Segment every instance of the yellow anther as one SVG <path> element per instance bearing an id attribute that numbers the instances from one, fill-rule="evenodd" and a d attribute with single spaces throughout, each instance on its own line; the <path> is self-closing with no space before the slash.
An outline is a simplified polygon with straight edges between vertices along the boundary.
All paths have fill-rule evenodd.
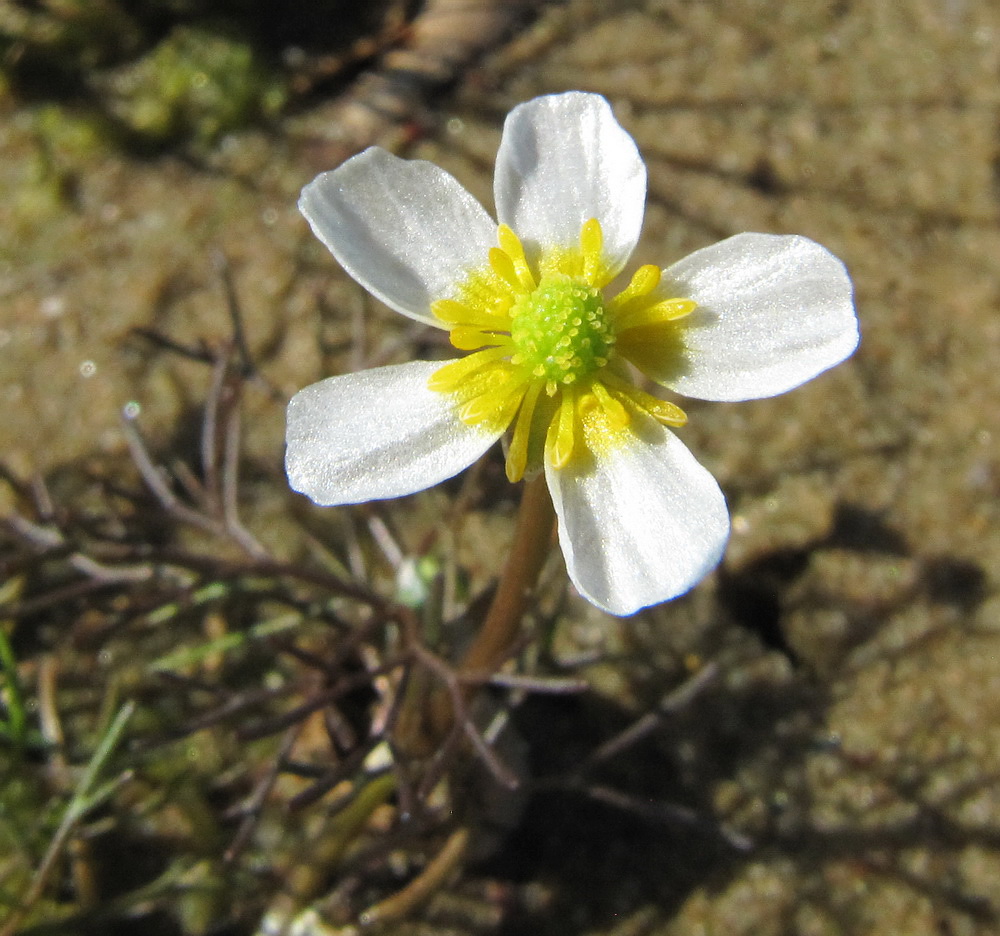
<path id="1" fill-rule="evenodd" d="M 600 381 L 594 381 L 591 386 L 591 393 L 604 412 L 611 428 L 617 430 L 625 428 L 630 423 L 630 417 L 624 406 L 616 399 L 611 396 Z"/>
<path id="2" fill-rule="evenodd" d="M 498 242 L 501 250 L 506 253 L 511 260 L 519 282 L 525 291 L 530 292 L 536 288 L 537 283 L 527 261 L 522 243 L 515 233 L 509 226 L 502 224 L 498 226 Z"/>
<path id="3" fill-rule="evenodd" d="M 687 421 L 687 415 L 681 408 L 667 401 L 661 400 L 639 391 L 642 396 L 641 401 L 637 401 L 646 412 L 660 423 L 668 426 L 677 427 L 685 425 Z"/>
<path id="4" fill-rule="evenodd" d="M 498 224 L 498 241 L 500 248 L 504 250 L 513 260 L 524 259 L 525 257 L 523 246 L 519 238 L 512 228 L 505 224 Z"/>
<path id="5" fill-rule="evenodd" d="M 512 419 L 523 396 L 524 384 L 513 384 L 494 388 L 480 394 L 464 403 L 459 409 L 459 418 L 464 422 L 471 425 L 487 423 L 489 428 L 499 430 L 506 428 Z"/>
<path id="6" fill-rule="evenodd" d="M 468 424 L 474 424 L 495 415 L 503 398 L 495 393 L 487 393 L 476 397 L 463 404 L 459 410 L 459 416 L 462 421 Z"/>
<path id="7" fill-rule="evenodd" d="M 534 381 L 529 386 L 523 398 L 517 416 L 508 450 L 505 468 L 508 479 L 513 483 L 523 478 L 527 464 L 532 424 L 536 406 L 542 387 L 540 382 Z"/>
<path id="8" fill-rule="evenodd" d="M 618 311 L 627 303 L 635 298 L 647 295 L 657 287 L 661 279 L 662 274 L 660 268 L 651 264 L 647 264 L 636 270 L 632 277 L 628 286 L 608 303 L 609 307 L 613 310 Z"/>
<path id="9" fill-rule="evenodd" d="M 489 249 L 489 263 L 494 272 L 516 293 L 524 293 L 529 291 L 521 283 L 513 260 L 505 251 L 497 247 Z"/>
<path id="10" fill-rule="evenodd" d="M 698 305 L 692 300 L 675 298 L 661 301 L 648 306 L 638 305 L 637 307 L 621 310 L 615 320 L 615 325 L 618 333 L 637 327 L 674 321 L 687 316 L 691 314 Z"/>
<path id="11" fill-rule="evenodd" d="M 670 402 L 657 398 L 633 385 L 628 381 L 616 375 L 608 374 L 604 378 L 605 383 L 615 396 L 644 412 L 662 424 L 674 427 L 683 426 L 687 421 L 687 416 L 681 408 Z"/>
<path id="12" fill-rule="evenodd" d="M 548 462 L 556 469 L 562 469 L 568 465 L 573 454 L 576 416 L 576 394 L 571 388 L 563 389 L 563 394 L 546 436 L 545 451 Z"/>
<path id="13" fill-rule="evenodd" d="M 604 271 L 603 262 L 603 235 L 601 227 L 597 219 L 591 218 L 582 225 L 580 236 L 580 246 L 583 263 L 583 277 L 586 282 L 593 285 L 599 280 Z"/>
<path id="14" fill-rule="evenodd" d="M 440 392 L 449 392 L 457 389 L 476 372 L 500 359 L 509 353 L 508 347 L 497 347 L 481 350 L 462 358 L 445 363 L 432 374 L 428 380 L 428 389 Z"/>
<path id="15" fill-rule="evenodd" d="M 511 346 L 511 340 L 508 335 L 486 332 L 481 329 L 472 327 L 459 326 L 452 329 L 449 334 L 449 338 L 452 345 L 461 350 L 473 350 L 488 346 Z"/>
<path id="16" fill-rule="evenodd" d="M 438 319 L 447 324 L 478 327 L 489 329 L 506 329 L 509 325 L 509 317 L 496 313 L 489 309 L 481 306 L 475 307 L 454 300 L 446 299 L 436 301 L 431 304 L 431 312 Z"/>

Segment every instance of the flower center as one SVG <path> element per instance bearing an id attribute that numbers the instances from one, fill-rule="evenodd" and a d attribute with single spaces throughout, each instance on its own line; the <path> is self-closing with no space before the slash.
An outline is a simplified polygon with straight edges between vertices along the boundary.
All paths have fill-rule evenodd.
<path id="1" fill-rule="evenodd" d="M 517 297 L 511 310 L 510 336 L 514 347 L 510 362 L 527 367 L 532 376 L 563 385 L 571 385 L 595 372 L 607 364 L 616 337 L 600 292 L 595 287 L 558 274 L 542 282 L 535 290 Z"/>
<path id="2" fill-rule="evenodd" d="M 614 275 L 604 258 L 601 225 L 592 218 L 582 224 L 579 247 L 543 248 L 531 263 L 518 236 L 506 225 L 498 226 L 498 246 L 489 250 L 488 265 L 470 272 L 453 297 L 434 301 L 431 312 L 448 328 L 452 346 L 473 353 L 440 366 L 429 379 L 428 388 L 454 396 L 459 420 L 495 432 L 510 429 L 506 469 L 509 480 L 516 481 L 545 462 L 563 470 L 575 458 L 595 457 L 629 442 L 629 426 L 637 413 L 671 427 L 685 424 L 686 416 L 675 404 L 653 397 L 632 383 L 625 362 L 641 367 L 644 360 L 660 361 L 677 353 L 671 324 L 695 309 L 691 300 L 660 297 L 656 291 L 662 274 L 657 266 L 641 266 L 623 291 L 607 299 L 601 292 Z"/>

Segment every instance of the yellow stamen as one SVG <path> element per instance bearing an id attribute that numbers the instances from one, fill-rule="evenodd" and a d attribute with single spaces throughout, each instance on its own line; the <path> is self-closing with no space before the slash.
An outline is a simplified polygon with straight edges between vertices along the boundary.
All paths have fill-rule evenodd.
<path id="1" fill-rule="evenodd" d="M 580 246 L 582 257 L 582 270 L 583 278 L 589 285 L 597 285 L 604 271 L 603 256 L 603 232 L 597 219 L 591 218 L 582 225 L 580 236 Z"/>
<path id="2" fill-rule="evenodd" d="M 616 430 L 624 428 L 629 424 L 630 418 L 624 406 L 616 399 L 611 396 L 608 391 L 600 381 L 596 380 L 591 384 L 590 391 L 593 397 L 603 410 L 611 427 Z"/>
<path id="3" fill-rule="evenodd" d="M 434 391 L 443 392 L 451 392 L 456 390 L 470 377 L 477 372 L 502 358 L 509 353 L 509 349 L 501 346 L 478 351 L 465 357 L 454 360 L 444 364 L 433 373 L 428 380 L 428 388 Z"/>
<path id="4" fill-rule="evenodd" d="M 436 301 L 431 304 L 431 312 L 438 319 L 446 324 L 478 327 L 488 329 L 506 330 L 509 326 L 509 316 L 497 314 L 489 309 L 481 306 L 474 307 L 457 301 L 446 299 Z"/>
<path id="5" fill-rule="evenodd" d="M 494 431 L 501 431 L 509 426 L 524 396 L 525 385 L 522 381 L 509 385 L 492 388 L 469 400 L 459 408 L 459 418 L 464 422 L 471 425 L 486 423 L 488 428 Z"/>
<path id="6" fill-rule="evenodd" d="M 633 401 L 652 417 L 665 426 L 679 427 L 687 424 L 687 415 L 681 408 L 671 403 L 646 394 L 642 391 L 636 391 L 636 395 L 632 397 Z"/>
<path id="7" fill-rule="evenodd" d="M 528 264 L 522 243 L 515 233 L 509 226 L 502 224 L 498 228 L 498 241 L 500 248 L 510 259 L 520 284 L 527 293 L 536 289 L 537 283 Z"/>
<path id="8" fill-rule="evenodd" d="M 513 259 L 502 249 L 497 246 L 489 249 L 489 263 L 494 272 L 517 294 L 529 292 L 520 281 Z"/>
<path id="9" fill-rule="evenodd" d="M 496 394 L 507 394 L 512 386 L 525 384 L 525 382 L 520 372 L 506 361 L 502 360 L 489 365 L 466 377 L 453 393 L 458 403 L 465 403 L 483 395 Z"/>
<path id="10" fill-rule="evenodd" d="M 572 388 L 565 388 L 563 394 L 546 435 L 545 452 L 548 461 L 555 469 L 561 469 L 567 466 L 573 454 L 576 416 L 576 394 Z"/>
<path id="11" fill-rule="evenodd" d="M 427 383 L 431 389 L 450 394 L 462 422 L 496 432 L 510 432 L 505 471 L 512 482 L 520 480 L 542 455 L 547 465 L 562 470 L 579 458 L 600 457 L 628 444 L 634 420 L 647 416 L 672 427 L 686 422 L 684 411 L 633 386 L 627 363 L 642 369 L 647 359 L 658 365 L 683 352 L 681 330 L 659 327 L 694 311 L 694 301 L 663 297 L 661 268 L 648 264 L 635 271 L 627 287 L 611 300 L 602 294 L 612 274 L 604 255 L 603 231 L 595 218 L 582 224 L 577 245 L 542 247 L 529 263 L 522 242 L 508 225 L 498 225 L 498 245 L 489 251 L 488 263 L 470 272 L 451 297 L 431 304 L 432 312 L 450 331 L 452 345 L 471 354 L 437 368 Z"/>
<path id="12" fill-rule="evenodd" d="M 692 300 L 675 298 L 664 300 L 648 306 L 640 306 L 634 309 L 630 308 L 620 311 L 615 321 L 616 330 L 620 333 L 629 329 L 646 325 L 663 323 L 677 320 L 691 314 L 698 305 Z"/>
<path id="13" fill-rule="evenodd" d="M 661 271 L 659 267 L 648 263 L 635 271 L 628 286 L 608 303 L 608 307 L 615 312 L 619 311 L 624 304 L 638 297 L 648 295 L 659 284 L 661 277 Z"/>
<path id="14" fill-rule="evenodd" d="M 542 386 L 540 381 L 530 383 L 524 395 L 516 420 L 506 459 L 506 473 L 509 480 L 513 483 L 522 479 L 526 470 L 531 429 L 536 406 Z"/>
<path id="15" fill-rule="evenodd" d="M 449 338 L 452 345 L 461 350 L 473 350 L 488 346 L 511 346 L 512 342 L 509 335 L 485 331 L 481 329 L 472 327 L 459 326 L 452 329 L 449 334 Z"/>
<path id="16" fill-rule="evenodd" d="M 681 408 L 670 402 L 657 398 L 633 385 L 628 381 L 616 375 L 605 374 L 601 376 L 607 385 L 616 396 L 645 413 L 664 425 L 676 427 L 683 426 L 687 421 L 687 416 Z"/>

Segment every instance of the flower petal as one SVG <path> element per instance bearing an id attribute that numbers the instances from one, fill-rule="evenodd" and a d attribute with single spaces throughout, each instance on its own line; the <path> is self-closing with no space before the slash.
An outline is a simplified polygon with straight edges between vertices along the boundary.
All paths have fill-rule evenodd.
<path id="1" fill-rule="evenodd" d="M 430 162 L 403 160 L 378 147 L 372 147 L 333 170 L 320 175 L 303 189 L 298 206 L 315 233 L 354 280 L 392 308 L 413 319 L 441 327 L 429 310 L 432 301 L 452 296 L 455 286 L 473 269 L 485 266 L 490 248 L 496 244 L 496 225 L 479 203 L 450 174 Z"/>
<path id="2" fill-rule="evenodd" d="M 484 453 L 500 437 L 460 422 L 454 402 L 448 395 L 427 389 L 428 378 L 443 364 L 417 361 L 328 378 L 298 391 L 288 405 L 286 440 L 286 470 L 291 487 L 321 505 L 346 504 L 400 496 L 428 488 L 460 472 Z"/>
<path id="3" fill-rule="evenodd" d="M 605 256 L 612 273 L 618 273 L 631 254 L 640 236 L 646 191 L 646 168 L 633 139 L 616 121 L 608 103 L 601 95 L 573 92 L 536 98 L 513 108 L 506 120 L 496 162 L 494 189 L 499 222 L 509 225 L 529 247 L 550 246 L 577 247 L 583 222 L 595 217 L 602 226 Z"/>
<path id="4" fill-rule="evenodd" d="M 649 376 L 683 395 L 707 400 L 736 401 L 768 397 L 790 390 L 850 356 L 859 342 L 858 322 L 853 306 L 851 281 L 842 262 L 821 245 L 804 237 L 743 233 L 693 253 L 665 271 L 664 286 L 676 296 L 693 299 L 699 306 L 690 316 L 677 322 L 683 350 L 680 356 L 668 347 L 659 362 L 648 352 L 639 364 Z"/>
<path id="5" fill-rule="evenodd" d="M 581 594 L 594 604 L 615 615 L 629 615 L 643 607 L 671 599 L 689 590 L 719 563 L 729 534 L 729 519 L 725 499 L 715 479 L 694 457 L 677 437 L 650 419 L 632 421 L 637 431 L 624 444 L 584 462 L 573 461 L 561 471 L 546 464 L 546 476 L 558 519 L 558 533 L 570 578 Z"/>

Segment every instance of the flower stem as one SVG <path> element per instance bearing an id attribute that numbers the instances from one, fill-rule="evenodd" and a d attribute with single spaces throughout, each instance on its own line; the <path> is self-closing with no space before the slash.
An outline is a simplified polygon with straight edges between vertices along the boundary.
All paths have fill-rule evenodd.
<path id="1" fill-rule="evenodd" d="M 428 696 L 422 690 L 404 702 L 397 725 L 397 742 L 402 749 L 427 754 L 441 744 L 463 714 L 459 709 L 472 697 L 477 685 L 475 677 L 489 678 L 510 654 L 519 636 L 523 616 L 550 547 L 554 522 L 554 512 L 544 477 L 540 474 L 526 483 L 517 517 L 513 542 L 497 589 L 482 625 L 462 659 L 448 678 L 450 688 L 440 687 Z"/>
<path id="2" fill-rule="evenodd" d="M 521 621 L 550 547 L 554 518 L 554 513 L 544 475 L 540 473 L 526 483 L 516 523 L 514 538 L 500 582 L 483 624 L 459 665 L 459 674 L 464 675 L 481 673 L 491 674 L 507 657 L 519 634 Z"/>
<path id="3" fill-rule="evenodd" d="M 516 521 L 514 536 L 503 572 L 489 609 L 482 625 L 456 669 L 456 678 L 491 676 L 510 654 L 519 637 L 523 616 L 550 548 L 555 517 L 544 475 L 540 474 L 526 483 Z M 442 740 L 454 725 L 456 717 L 464 717 L 455 707 L 471 699 L 477 685 L 473 678 L 460 685 L 457 696 L 440 690 L 431 698 L 428 716 L 432 736 Z"/>

